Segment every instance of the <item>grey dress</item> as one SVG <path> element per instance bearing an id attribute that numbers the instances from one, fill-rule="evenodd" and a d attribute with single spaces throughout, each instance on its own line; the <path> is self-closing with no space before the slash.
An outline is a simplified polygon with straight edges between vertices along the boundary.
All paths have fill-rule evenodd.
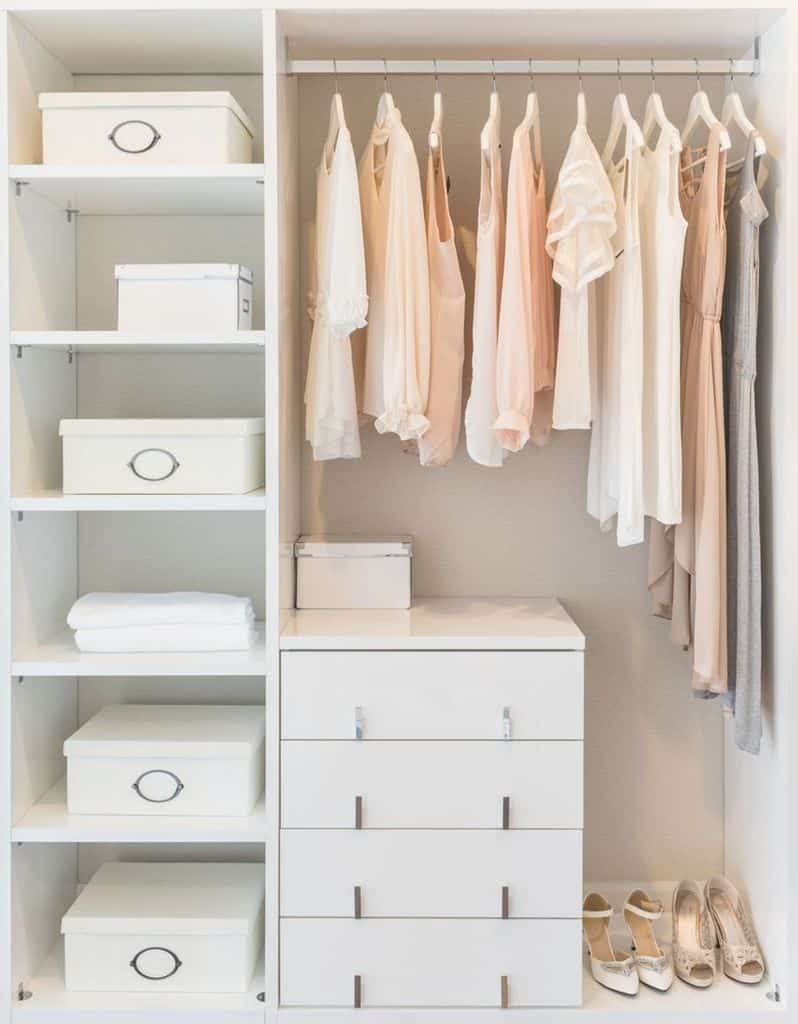
<path id="1" fill-rule="evenodd" d="M 752 135 L 742 162 L 728 166 L 726 188 L 727 258 L 722 320 L 725 419 L 727 462 L 728 660 L 728 704 L 733 708 L 735 743 L 743 751 L 759 754 L 761 734 L 761 570 L 759 484 L 755 405 L 756 350 L 759 288 L 759 229 L 768 214 L 756 184 L 757 163 Z"/>

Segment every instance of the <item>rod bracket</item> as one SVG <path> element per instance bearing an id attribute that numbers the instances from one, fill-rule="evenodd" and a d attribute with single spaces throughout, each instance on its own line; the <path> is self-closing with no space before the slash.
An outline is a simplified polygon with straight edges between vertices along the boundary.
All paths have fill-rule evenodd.
<path id="1" fill-rule="evenodd" d="M 20 980 L 17 990 L 16 998 L 18 1002 L 22 1002 L 32 998 L 33 993 L 25 988 L 24 983 Z"/>
<path id="2" fill-rule="evenodd" d="M 15 180 L 15 194 L 18 199 L 22 193 L 22 187 L 30 185 L 29 181 L 23 180 Z"/>

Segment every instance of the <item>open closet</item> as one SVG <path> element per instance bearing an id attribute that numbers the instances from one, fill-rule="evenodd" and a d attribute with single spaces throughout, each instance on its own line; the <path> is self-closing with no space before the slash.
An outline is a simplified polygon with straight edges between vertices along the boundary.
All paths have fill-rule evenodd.
<path id="1" fill-rule="evenodd" d="M 0 220 L 0 314 L 7 355 L 0 361 L 0 539 L 3 557 L 0 645 L 5 675 L 0 706 L 0 1017 L 15 1022 L 93 1024 L 396 1022 L 605 1021 L 787 1022 L 795 1011 L 798 827 L 791 790 L 798 766 L 798 717 L 794 698 L 797 541 L 788 515 L 797 495 L 798 429 L 794 415 L 795 109 L 798 24 L 794 10 L 762 2 L 581 4 L 442 2 L 434 6 L 288 1 L 278 9 L 228 0 L 90 5 L 19 0 L 3 9 L 0 24 L 0 135 L 8 189 Z M 715 114 L 741 120 L 729 93 L 731 70 L 741 109 L 767 144 L 762 195 L 770 213 L 761 233 L 757 390 L 763 567 L 763 736 L 757 757 L 738 750 L 720 701 L 694 699 L 688 658 L 649 609 L 646 544 L 620 548 L 586 511 L 589 431 L 555 430 L 547 447 L 528 446 L 494 470 L 468 459 L 464 432 L 448 466 L 425 468 L 395 437 L 360 428 L 361 457 L 317 462 L 305 438 L 304 392 L 311 336 L 316 176 L 337 91 L 359 160 L 384 92 L 390 91 L 424 172 L 431 129 L 445 137 L 448 196 L 465 293 L 464 407 L 471 387 L 471 332 L 481 133 L 497 92 L 505 178 L 516 125 L 537 112 L 549 201 L 574 127 L 581 86 L 591 138 L 602 152 L 620 85 L 640 126 L 652 91 L 680 130 L 699 84 Z M 241 993 L 69 991 L 64 976 L 61 919 L 98 869 L 117 861 L 245 863 L 263 866 L 266 938 L 249 989 Z M 63 741 L 111 704 L 262 705 L 265 724 L 265 792 L 251 814 L 235 818 L 68 814 Z M 707 992 L 676 982 L 666 995 L 644 988 L 632 1000 L 595 984 L 582 951 L 582 894 L 601 891 L 620 914 L 609 929 L 623 940 L 623 900 L 638 885 L 665 906 L 656 934 L 670 944 L 670 897 L 677 882 L 715 875 L 733 880 L 751 908 L 767 971 L 760 985 L 740 985 L 719 973 Z M 64 493 L 59 422 L 64 418 L 265 417 L 265 487 L 239 495 L 83 495 Z M 40 92 L 229 90 L 255 127 L 252 164 L 55 164 L 42 162 Z M 65 624 L 72 602 L 90 591 L 199 590 L 250 597 L 257 619 L 255 644 L 249 650 L 201 654 L 79 653 Z M 225 335 L 117 332 L 115 263 L 236 262 L 253 270 L 252 329 Z M 297 610 L 297 540 L 319 535 L 413 537 L 413 595 L 411 611 Z"/>

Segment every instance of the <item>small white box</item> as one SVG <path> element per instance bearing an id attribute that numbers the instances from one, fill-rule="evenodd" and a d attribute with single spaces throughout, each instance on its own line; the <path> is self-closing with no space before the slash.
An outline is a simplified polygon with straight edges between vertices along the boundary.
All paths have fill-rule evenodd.
<path id="1" fill-rule="evenodd" d="M 174 263 L 170 264 L 128 264 L 115 266 L 118 306 L 118 331 L 145 331 L 160 335 L 167 333 L 199 333 L 207 336 L 228 334 L 251 329 L 253 277 L 251 269 L 240 264 L 218 263 Z"/>
<path id="2" fill-rule="evenodd" d="M 65 986 L 68 991 L 103 991 L 177 993 L 247 992 L 263 947 L 264 871 L 263 864 L 235 863 L 106 863 L 99 868 L 61 921 L 65 947 Z"/>
<path id="3" fill-rule="evenodd" d="M 263 486 L 265 473 L 264 458 L 265 419 L 254 417 L 224 419 L 81 419 L 60 421 L 59 432 L 63 440 L 63 494 L 244 494 Z"/>
<path id="4" fill-rule="evenodd" d="M 65 164 L 83 163 L 120 164 L 252 163 L 254 126 L 233 96 L 227 91 L 190 92 L 85 92 L 41 93 L 38 97 L 42 118 L 43 162 Z"/>
<path id="5" fill-rule="evenodd" d="M 111 705 L 104 708 L 64 742 L 63 751 L 67 761 L 67 805 L 69 814 L 168 816 L 249 816 L 263 791 L 265 718 L 264 709 L 257 706 Z"/>
<path id="6" fill-rule="evenodd" d="M 297 607 L 301 609 L 408 609 L 411 605 L 412 538 L 408 536 L 376 538 L 305 536 L 300 538 L 295 547 L 297 562 Z"/>

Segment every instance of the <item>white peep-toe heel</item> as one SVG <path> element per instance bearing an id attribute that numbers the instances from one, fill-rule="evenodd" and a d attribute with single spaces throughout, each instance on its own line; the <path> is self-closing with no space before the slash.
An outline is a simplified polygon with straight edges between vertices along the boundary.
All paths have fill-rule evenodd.
<path id="1" fill-rule="evenodd" d="M 639 979 L 634 958 L 630 955 L 616 954 L 610 938 L 608 924 L 614 913 L 608 901 L 598 893 L 592 892 L 585 897 L 583 905 L 583 930 L 590 958 L 592 976 L 598 983 L 611 990 L 628 995 L 636 995 L 639 989 Z"/>
<path id="2" fill-rule="evenodd" d="M 701 889 L 696 881 L 681 881 L 674 891 L 672 907 L 672 919 L 673 935 L 672 950 L 675 973 L 684 982 L 698 988 L 706 988 L 712 985 L 715 975 L 715 951 L 716 939 L 714 926 Z"/>
<path id="3" fill-rule="evenodd" d="M 631 935 L 633 944 L 632 949 L 640 981 L 650 987 L 663 992 L 670 988 L 674 980 L 674 971 L 671 955 L 660 948 L 654 933 L 653 923 L 661 918 L 664 906 L 658 901 L 654 901 L 642 890 L 637 889 L 628 895 L 624 908 L 624 919 Z"/>
<path id="4" fill-rule="evenodd" d="M 728 977 L 741 983 L 755 984 L 761 981 L 765 970 L 764 960 L 760 950 L 749 912 L 736 888 L 725 877 L 715 876 L 706 883 L 705 897 L 714 921 L 721 952 L 724 972 Z"/>

